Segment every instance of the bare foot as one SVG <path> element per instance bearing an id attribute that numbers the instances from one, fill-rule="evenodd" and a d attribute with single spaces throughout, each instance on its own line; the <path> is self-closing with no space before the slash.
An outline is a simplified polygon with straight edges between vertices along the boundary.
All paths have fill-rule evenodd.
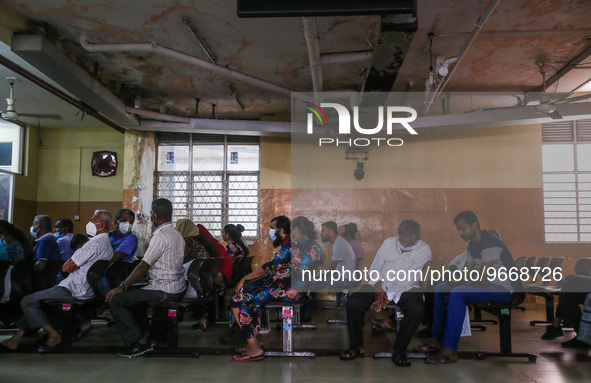
<path id="1" fill-rule="evenodd" d="M 14 340 L 13 338 L 10 338 L 2 342 L 2 346 L 9 349 L 10 350 L 14 351 L 17 350 L 19 342 L 18 340 Z"/>
<path id="2" fill-rule="evenodd" d="M 57 333 L 54 335 L 50 336 L 47 342 L 46 341 L 46 346 L 51 348 L 56 346 L 60 344 L 61 342 L 61 336 Z"/>

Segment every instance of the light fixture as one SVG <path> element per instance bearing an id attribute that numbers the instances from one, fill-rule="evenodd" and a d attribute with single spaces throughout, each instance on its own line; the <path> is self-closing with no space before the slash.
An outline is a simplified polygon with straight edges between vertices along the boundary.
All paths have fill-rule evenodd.
<path id="1" fill-rule="evenodd" d="M 369 156 L 369 151 L 365 148 L 354 147 L 352 148 L 348 148 L 345 153 L 347 155 L 345 156 L 346 160 L 353 160 L 357 161 L 357 168 L 354 172 L 354 176 L 356 180 L 361 180 L 365 177 L 364 166 L 364 161 L 368 160 Z"/>

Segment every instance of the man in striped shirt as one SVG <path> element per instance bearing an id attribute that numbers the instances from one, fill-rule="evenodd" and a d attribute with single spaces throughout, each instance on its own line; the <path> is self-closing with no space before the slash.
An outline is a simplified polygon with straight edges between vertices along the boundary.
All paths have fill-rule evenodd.
<path id="1" fill-rule="evenodd" d="M 149 324 L 147 314 L 147 303 L 155 301 L 176 301 L 181 299 L 186 288 L 186 282 L 184 276 L 183 262 L 185 242 L 180 233 L 176 231 L 171 221 L 172 215 L 172 203 L 166 199 L 157 199 L 152 202 L 151 220 L 155 228 L 148 248 L 141 262 L 120 286 L 110 291 L 106 297 L 106 301 L 110 303 L 110 310 L 116 322 L 121 336 L 127 346 L 126 350 L 118 353 L 119 356 L 131 358 L 153 350 L 149 340 Z M 149 276 L 149 284 L 141 289 L 127 290 L 147 272 Z"/>

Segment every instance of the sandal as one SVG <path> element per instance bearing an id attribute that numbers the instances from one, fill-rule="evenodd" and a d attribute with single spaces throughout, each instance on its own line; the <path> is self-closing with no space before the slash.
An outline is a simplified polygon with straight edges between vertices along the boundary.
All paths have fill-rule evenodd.
<path id="1" fill-rule="evenodd" d="M 391 325 L 389 321 L 387 319 L 385 320 L 378 320 L 372 319 L 374 320 L 371 320 L 372 325 L 385 331 L 390 331 L 392 332 L 396 330 L 396 327 Z"/>
<path id="2" fill-rule="evenodd" d="M 205 332 L 207 329 L 207 323 L 201 323 L 199 322 L 192 325 L 192 329 L 196 330 L 199 332 Z"/>
<path id="3" fill-rule="evenodd" d="M 358 348 L 356 349 L 350 349 L 342 353 L 339 358 L 341 360 L 350 361 L 355 359 L 359 357 L 363 358 L 364 356 L 364 352 L 361 352 Z"/>
<path id="4" fill-rule="evenodd" d="M 394 352 L 392 355 L 392 361 L 396 366 L 401 367 L 407 367 L 411 366 L 411 362 L 408 359 L 406 355 Z"/>
<path id="5" fill-rule="evenodd" d="M 242 354 L 244 355 L 237 355 L 232 358 L 233 363 L 234 362 L 247 362 L 264 360 L 264 354 L 254 356 L 246 355 Z"/>
<path id="6" fill-rule="evenodd" d="M 73 340 L 74 341 L 78 341 L 88 334 L 89 334 L 89 332 L 93 330 L 94 326 L 92 324 L 86 329 L 81 329 L 78 333 L 74 335 Z"/>
<path id="7" fill-rule="evenodd" d="M 441 350 L 438 348 L 433 346 L 429 343 L 426 343 L 426 344 L 419 346 L 415 349 L 416 352 L 423 353 L 437 353 Z"/>
<path id="8" fill-rule="evenodd" d="M 248 346 L 243 346 L 245 347 L 238 347 L 234 349 L 235 352 L 239 354 L 243 354 L 248 350 Z"/>
<path id="9" fill-rule="evenodd" d="M 455 358 L 449 357 L 451 356 L 447 354 L 442 352 L 437 353 L 437 354 L 430 358 L 425 359 L 425 363 L 428 364 L 436 365 L 452 363 L 457 363 L 457 355 Z"/>

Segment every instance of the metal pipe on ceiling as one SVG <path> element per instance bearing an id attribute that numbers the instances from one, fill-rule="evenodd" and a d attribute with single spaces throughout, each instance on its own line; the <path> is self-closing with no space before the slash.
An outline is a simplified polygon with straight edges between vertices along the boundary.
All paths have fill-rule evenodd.
<path id="1" fill-rule="evenodd" d="M 426 115 L 438 95 L 442 92 L 449 80 L 453 75 L 460 64 L 466 53 L 495 9 L 496 9 L 501 0 L 493 0 L 483 14 L 474 27 L 470 35 L 464 44 L 457 56 L 457 61 L 451 68 L 451 70 L 443 80 L 436 85 L 435 89 L 426 91 L 424 106 L 421 111 L 421 115 Z"/>
<path id="2" fill-rule="evenodd" d="M 81 33 L 79 41 L 84 49 L 91 52 L 152 52 L 181 60 L 205 69 L 225 76 L 236 80 L 241 81 L 287 96 L 291 96 L 292 90 L 272 83 L 262 79 L 215 64 L 161 45 L 157 42 L 145 43 L 100 44 L 93 44 L 88 42 L 88 33 Z"/>
<path id="3" fill-rule="evenodd" d="M 86 114 L 91 116 L 116 130 L 121 133 L 125 133 L 125 129 L 107 118 L 103 116 L 90 106 L 81 101 L 77 100 L 31 73 L 17 64 L 0 55 L 0 65 L 5 67 L 49 92 L 57 97 L 79 109 Z"/>
<path id="4" fill-rule="evenodd" d="M 365 61 L 370 59 L 373 51 L 371 50 L 363 50 L 365 51 L 342 52 L 328 52 L 320 54 L 320 64 L 336 64 L 349 63 L 360 62 Z"/>
<path id="5" fill-rule="evenodd" d="M 313 89 L 315 95 L 314 97 L 316 100 L 316 94 L 323 91 L 322 69 L 320 61 L 320 53 L 318 41 L 317 18 L 310 18 L 304 17 L 303 19 L 304 35 L 308 52 L 309 59 L 312 77 Z"/>

